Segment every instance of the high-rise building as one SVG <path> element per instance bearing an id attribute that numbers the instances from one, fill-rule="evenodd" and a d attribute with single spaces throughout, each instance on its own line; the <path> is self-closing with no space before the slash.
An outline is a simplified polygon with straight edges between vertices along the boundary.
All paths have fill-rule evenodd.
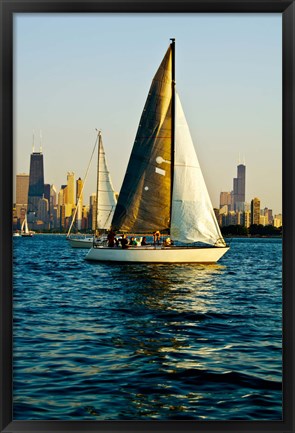
<path id="1" fill-rule="evenodd" d="M 263 214 L 266 218 L 267 224 L 273 224 L 273 217 L 272 210 L 266 207 L 265 207 L 263 211 Z"/>
<path id="2" fill-rule="evenodd" d="M 50 188 L 51 188 L 50 184 L 44 184 L 44 198 L 48 200 L 48 214 L 49 216 L 51 211 L 50 204 Z M 38 214 L 38 218 L 40 218 L 41 219 L 39 215 Z"/>
<path id="3" fill-rule="evenodd" d="M 83 182 L 81 178 L 79 176 L 79 178 L 76 182 L 76 203 L 78 203 L 78 200 L 80 197 L 82 205 L 83 205 L 83 196 L 82 192 L 83 186 Z"/>
<path id="4" fill-rule="evenodd" d="M 77 210 L 77 226 L 78 230 L 81 230 L 82 226 L 82 214 L 83 200 L 83 196 L 82 192 L 83 188 L 83 181 L 79 178 L 76 183 L 76 201 L 78 209 Z"/>
<path id="5" fill-rule="evenodd" d="M 258 198 L 254 198 L 251 202 L 251 224 L 255 224 L 259 225 L 260 223 L 260 201 Z"/>
<path id="6" fill-rule="evenodd" d="M 63 185 L 62 184 L 61 189 L 63 192 L 63 204 L 68 203 L 68 189 L 67 185 Z"/>
<path id="7" fill-rule="evenodd" d="M 49 203 L 48 199 L 43 196 L 43 198 L 39 200 L 38 207 L 38 216 L 39 220 L 43 221 L 43 223 L 48 223 L 49 219 Z"/>
<path id="8" fill-rule="evenodd" d="M 246 166 L 243 164 L 239 164 L 237 168 L 237 178 L 233 178 L 233 186 L 232 199 L 234 210 L 240 211 L 244 211 L 245 195 L 246 173 Z"/>
<path id="9" fill-rule="evenodd" d="M 56 189 L 54 185 L 51 185 L 50 188 L 50 209 L 53 209 L 57 204 L 57 193 Z"/>
<path id="10" fill-rule="evenodd" d="M 72 212 L 75 205 L 75 174 L 72 172 L 68 172 L 67 175 L 67 185 L 63 186 L 62 185 L 63 193 L 63 201 L 65 218 L 68 218 L 72 216 Z"/>
<path id="11" fill-rule="evenodd" d="M 21 217 L 21 209 L 27 209 L 28 203 L 29 178 L 28 174 L 21 173 L 16 175 L 16 207 L 15 205 L 16 213 L 16 217 L 19 218 Z"/>
<path id="12" fill-rule="evenodd" d="M 94 192 L 89 198 L 90 202 L 89 211 L 89 222 L 88 224 L 91 229 L 91 230 L 95 230 L 96 226 L 97 211 L 96 206 L 96 195 Z"/>
<path id="13" fill-rule="evenodd" d="M 30 165 L 29 185 L 28 198 L 28 212 L 37 213 L 38 211 L 38 206 L 39 202 L 42 198 L 44 193 L 44 174 L 43 159 L 43 155 L 41 151 L 39 152 L 34 152 L 31 154 Z"/>
<path id="14" fill-rule="evenodd" d="M 50 199 L 50 193 L 51 185 L 49 184 L 44 184 L 44 196 L 48 201 L 49 203 Z"/>
<path id="15" fill-rule="evenodd" d="M 67 185 L 61 185 L 61 188 L 58 194 L 57 214 L 57 217 L 59 221 L 61 228 L 62 220 L 62 208 L 64 204 L 64 193 L 66 186 Z"/>
<path id="16" fill-rule="evenodd" d="M 74 207 L 75 203 L 75 174 L 72 172 L 68 172 L 67 175 L 67 202 L 66 200 L 65 204 L 73 205 Z"/>
<path id="17" fill-rule="evenodd" d="M 251 222 L 251 212 L 247 210 L 246 209 L 243 213 L 243 223 L 242 225 L 248 228 L 250 226 Z"/>
<path id="18" fill-rule="evenodd" d="M 282 214 L 278 214 L 274 216 L 274 226 L 277 227 L 277 228 L 282 227 Z"/>
<path id="19" fill-rule="evenodd" d="M 220 195 L 220 208 L 221 208 L 226 205 L 229 206 L 231 205 L 231 199 L 232 201 L 231 192 L 221 192 Z"/>

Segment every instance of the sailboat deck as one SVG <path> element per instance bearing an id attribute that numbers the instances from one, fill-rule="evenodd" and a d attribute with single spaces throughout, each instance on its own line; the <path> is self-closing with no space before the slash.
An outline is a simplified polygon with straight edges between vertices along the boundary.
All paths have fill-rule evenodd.
<path id="1" fill-rule="evenodd" d="M 126 248 L 118 247 L 110 247 L 106 245 L 93 244 L 93 248 L 96 249 L 118 250 L 122 250 L 124 251 L 131 250 L 142 251 L 149 250 L 147 251 L 154 250 L 173 250 L 194 249 L 213 249 L 217 247 L 211 246 L 202 245 L 198 246 L 192 245 L 173 245 L 169 246 L 159 245 L 147 245 L 141 246 L 131 245 Z M 218 248 L 222 248 L 224 247 L 219 247 Z"/>

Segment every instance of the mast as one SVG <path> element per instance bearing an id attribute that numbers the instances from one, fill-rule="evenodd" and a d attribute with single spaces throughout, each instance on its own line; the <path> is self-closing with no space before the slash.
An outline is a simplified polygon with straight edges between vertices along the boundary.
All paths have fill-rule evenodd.
<path id="1" fill-rule="evenodd" d="M 172 207 L 173 185 L 174 170 L 175 148 L 175 38 L 171 38 L 171 55 L 172 59 L 171 82 L 172 89 L 171 108 L 171 186 L 170 209 L 170 226 L 171 228 L 172 212 Z"/>
<path id="2" fill-rule="evenodd" d="M 94 235 L 96 236 L 99 234 L 97 233 L 98 227 L 98 202 L 99 184 L 99 176 L 100 162 L 100 158 L 101 140 L 101 130 L 98 130 L 98 152 L 97 171 L 97 176 L 96 195 L 96 211 L 95 226 Z"/>
<path id="3" fill-rule="evenodd" d="M 32 153 L 36 152 L 35 151 L 35 133 L 33 129 L 33 134 L 32 149 Z"/>

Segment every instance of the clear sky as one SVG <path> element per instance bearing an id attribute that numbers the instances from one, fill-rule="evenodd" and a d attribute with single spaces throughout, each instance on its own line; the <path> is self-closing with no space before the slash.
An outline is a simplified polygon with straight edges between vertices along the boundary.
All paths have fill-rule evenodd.
<path id="1" fill-rule="evenodd" d="M 115 190 L 119 191 L 125 172 L 140 118 L 152 79 L 164 55 L 172 37 L 176 38 L 176 83 L 208 189 L 214 208 L 219 206 L 220 191 L 232 191 L 239 161 L 246 164 L 246 199 L 249 203 L 254 196 L 260 198 L 262 207 L 269 207 L 276 213 L 282 212 L 282 14 L 16 14 L 14 25 L 14 173 L 29 173 L 30 154 L 35 130 L 35 150 L 39 149 L 41 129 L 44 160 L 45 182 L 56 185 L 57 192 L 66 181 L 67 171 L 74 171 L 77 178 L 84 177 L 96 137 L 95 127 L 101 129 L 108 163 Z M 95 161 L 93 161 L 85 189 L 84 202 L 88 202 L 88 196 L 95 191 Z"/>

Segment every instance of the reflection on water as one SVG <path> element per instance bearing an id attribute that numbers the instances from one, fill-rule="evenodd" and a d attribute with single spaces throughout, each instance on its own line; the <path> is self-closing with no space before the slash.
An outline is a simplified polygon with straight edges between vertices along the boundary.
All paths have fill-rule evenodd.
<path id="1" fill-rule="evenodd" d="M 255 243 L 234 241 L 227 255 L 217 265 L 138 265 L 90 263 L 84 260 L 85 250 L 73 250 L 59 237 L 36 236 L 33 243 L 14 243 L 14 419 L 67 419 L 82 420 L 123 419 L 276 420 L 281 418 L 281 242 Z M 44 257 L 44 249 L 52 253 Z"/>

